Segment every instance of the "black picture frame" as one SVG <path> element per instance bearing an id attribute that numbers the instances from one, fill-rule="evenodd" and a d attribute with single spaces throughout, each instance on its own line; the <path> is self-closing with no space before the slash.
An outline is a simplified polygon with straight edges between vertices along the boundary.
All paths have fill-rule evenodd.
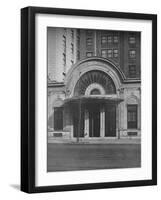
<path id="1" fill-rule="evenodd" d="M 88 10 L 84 10 L 66 9 L 56 8 L 34 7 L 27 7 L 21 9 L 21 190 L 28 193 L 49 192 L 53 192 L 75 190 L 99 189 L 110 188 L 138 186 L 157 185 L 157 15 L 153 14 L 130 13 Z M 152 179 L 148 180 L 129 181 L 119 182 L 106 182 L 98 183 L 82 184 L 70 185 L 48 186 L 43 186 L 39 187 L 35 186 L 35 176 L 36 172 L 35 165 L 35 102 L 35 94 L 36 90 L 35 85 L 35 30 L 35 14 L 54 14 L 65 15 L 80 16 L 101 17 L 129 19 L 148 20 L 152 20 Z"/>

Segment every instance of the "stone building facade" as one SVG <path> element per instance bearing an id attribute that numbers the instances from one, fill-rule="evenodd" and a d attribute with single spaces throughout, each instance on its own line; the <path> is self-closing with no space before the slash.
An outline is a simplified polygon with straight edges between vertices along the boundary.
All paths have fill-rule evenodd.
<path id="1" fill-rule="evenodd" d="M 141 37 L 139 32 L 133 32 L 101 30 L 94 30 L 59 28 L 55 28 L 49 27 L 47 32 L 48 44 L 48 135 L 49 139 L 61 140 L 80 141 L 102 140 L 128 138 L 141 138 L 141 82 L 140 41 Z"/>

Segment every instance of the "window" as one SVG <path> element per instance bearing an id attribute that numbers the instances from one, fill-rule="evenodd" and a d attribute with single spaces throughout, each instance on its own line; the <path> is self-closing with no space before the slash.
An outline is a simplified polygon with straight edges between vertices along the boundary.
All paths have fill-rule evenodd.
<path id="1" fill-rule="evenodd" d="M 114 58 L 118 58 L 118 49 L 114 49 L 113 52 L 113 54 Z"/>
<path id="2" fill-rule="evenodd" d="M 107 41 L 108 43 L 112 43 L 112 36 L 107 36 Z"/>
<path id="3" fill-rule="evenodd" d="M 71 30 L 71 35 L 73 41 L 74 38 L 74 30 Z"/>
<path id="4" fill-rule="evenodd" d="M 118 43 L 118 36 L 114 36 L 113 38 L 113 42 L 116 43 Z"/>
<path id="5" fill-rule="evenodd" d="M 106 44 L 107 42 L 107 37 L 105 36 L 101 36 L 101 44 Z"/>
<path id="6" fill-rule="evenodd" d="M 136 76 L 136 65 L 129 65 L 129 78 L 135 78 Z"/>
<path id="7" fill-rule="evenodd" d="M 136 58 L 136 50 L 129 50 L 129 58 L 134 59 Z"/>
<path id="8" fill-rule="evenodd" d="M 135 44 L 136 43 L 136 39 L 135 36 L 130 36 L 129 39 L 129 44 Z"/>
<path id="9" fill-rule="evenodd" d="M 86 46 L 92 46 L 93 42 L 93 39 L 91 38 L 87 38 L 86 41 Z"/>
<path id="10" fill-rule="evenodd" d="M 61 107 L 55 107 L 54 110 L 54 130 L 62 130 L 63 128 L 63 108 Z"/>
<path id="11" fill-rule="evenodd" d="M 101 50 L 101 57 L 102 57 L 106 58 L 107 56 L 107 51 L 105 50 Z"/>
<path id="12" fill-rule="evenodd" d="M 92 57 L 93 56 L 93 52 L 87 52 L 86 55 L 88 57 Z"/>
<path id="13" fill-rule="evenodd" d="M 94 89 L 89 93 L 92 95 L 100 95 L 100 93 L 99 89 L 96 88 Z"/>
<path id="14" fill-rule="evenodd" d="M 63 35 L 63 48 L 65 54 L 66 52 L 66 36 Z"/>
<path id="15" fill-rule="evenodd" d="M 108 49 L 107 52 L 107 56 L 108 58 L 112 58 L 112 49 Z"/>
<path id="16" fill-rule="evenodd" d="M 127 128 L 130 129 L 136 129 L 137 127 L 137 105 L 127 105 Z"/>
<path id="17" fill-rule="evenodd" d="M 74 54 L 74 46 L 72 42 L 71 45 L 71 53 Z"/>
<path id="18" fill-rule="evenodd" d="M 63 64 L 65 67 L 66 63 L 66 53 L 63 53 Z"/>
<path id="19" fill-rule="evenodd" d="M 77 54 L 77 60 L 80 60 L 80 51 L 78 49 Z"/>
<path id="20" fill-rule="evenodd" d="M 92 35 L 93 31 L 91 30 L 87 30 L 86 33 L 88 35 Z"/>

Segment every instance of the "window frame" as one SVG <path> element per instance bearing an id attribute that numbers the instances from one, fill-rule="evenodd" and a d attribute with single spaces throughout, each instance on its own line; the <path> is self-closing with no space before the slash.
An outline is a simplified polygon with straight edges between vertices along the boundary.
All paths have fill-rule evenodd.
<path id="1" fill-rule="evenodd" d="M 137 129 L 138 127 L 138 104 L 127 104 L 127 129 Z M 132 114 L 130 117 L 131 118 L 136 118 L 134 120 L 130 120 L 129 117 L 129 115 Z"/>

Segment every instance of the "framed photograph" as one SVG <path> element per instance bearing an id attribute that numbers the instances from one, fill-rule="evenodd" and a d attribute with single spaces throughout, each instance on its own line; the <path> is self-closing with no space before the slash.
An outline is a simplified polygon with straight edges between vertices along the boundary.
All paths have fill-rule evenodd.
<path id="1" fill-rule="evenodd" d="M 35 7 L 21 8 L 21 190 L 29 193 L 92 189 L 138 186 L 157 185 L 157 16 L 153 14 L 143 14 L 101 11 Z"/>

